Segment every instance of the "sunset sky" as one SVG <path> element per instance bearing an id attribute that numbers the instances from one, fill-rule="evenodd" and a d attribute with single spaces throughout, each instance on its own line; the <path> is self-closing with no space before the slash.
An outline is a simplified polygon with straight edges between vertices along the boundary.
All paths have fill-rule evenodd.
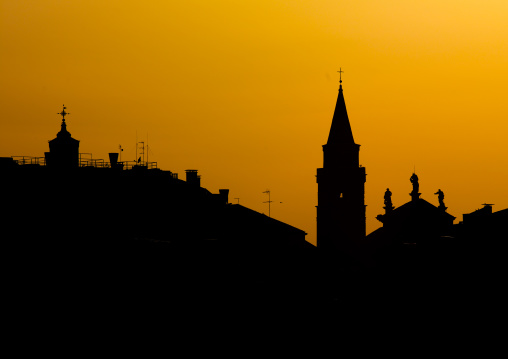
<path id="1" fill-rule="evenodd" d="M 68 130 L 80 143 L 80 151 L 103 159 L 123 145 L 122 160 L 135 159 L 135 141 L 149 141 L 151 161 L 157 161 L 159 168 L 176 172 L 185 179 L 185 169 L 199 169 L 203 187 L 217 193 L 219 188 L 230 188 L 230 201 L 268 214 L 266 189 L 271 190 L 271 216 L 307 231 L 310 243 L 316 242 L 317 168 L 322 166 L 322 145 L 326 143 L 339 86 L 338 69 L 342 68 L 344 94 L 355 141 L 361 145 L 360 162 L 366 169 L 367 234 L 381 226 L 374 216 L 383 212 L 383 193 L 389 186 L 395 207 L 410 200 L 412 168 L 419 175 L 422 198 L 438 206 L 436 191 L 442 189 L 449 213 L 457 217 L 493 202 L 495 211 L 508 207 L 508 1 L 504 0 L 396 0 L 279 0 L 117 0 L 0 0 L 0 156 L 43 156 L 60 127 L 62 103 L 68 107 Z M 143 188 L 137 188 L 129 195 L 143 195 Z"/>

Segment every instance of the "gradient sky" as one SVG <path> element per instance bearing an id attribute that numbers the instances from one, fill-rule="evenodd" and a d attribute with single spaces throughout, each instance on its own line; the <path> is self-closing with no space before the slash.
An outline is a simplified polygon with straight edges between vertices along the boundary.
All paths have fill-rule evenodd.
<path id="1" fill-rule="evenodd" d="M 185 169 L 199 169 L 203 187 L 217 193 L 219 188 L 230 188 L 230 200 L 267 214 L 266 189 L 272 190 L 272 216 L 306 231 L 308 240 L 315 244 L 317 192 L 316 169 L 322 166 L 322 145 L 326 143 L 339 86 L 337 70 L 342 66 L 344 95 L 356 143 L 361 144 L 360 161 L 367 171 L 366 194 L 368 233 L 381 226 L 374 217 L 382 212 L 384 190 L 389 186 L 396 207 L 410 200 L 410 176 L 415 166 L 423 198 L 437 206 L 436 190 L 443 189 L 448 212 L 462 220 L 462 214 L 480 208 L 482 203 L 495 203 L 494 210 L 508 208 L 508 107 L 506 103 L 508 76 L 508 2 L 504 0 L 384 1 L 292 0 L 200 0 L 135 0 L 0 0 L 0 156 L 42 156 L 59 129 L 62 103 L 68 107 L 68 130 L 80 142 L 80 152 L 91 152 L 95 158 L 107 158 L 107 153 L 124 146 L 123 160 L 134 160 L 136 139 L 150 142 L 150 160 L 157 161 L 159 168 L 176 172 L 183 178 Z"/>

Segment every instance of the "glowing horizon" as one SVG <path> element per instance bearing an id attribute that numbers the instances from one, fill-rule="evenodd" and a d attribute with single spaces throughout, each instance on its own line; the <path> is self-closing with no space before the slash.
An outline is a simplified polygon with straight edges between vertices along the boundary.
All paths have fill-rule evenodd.
<path id="1" fill-rule="evenodd" d="M 508 207 L 508 148 L 506 144 L 508 110 L 504 104 L 508 54 L 506 18 L 508 3 L 502 1 L 431 1 L 412 3 L 399 0 L 340 3 L 328 0 L 294 2 L 259 0 L 209 2 L 193 0 L 184 3 L 163 1 L 43 1 L 0 1 L 0 68 L 2 80 L 0 103 L 0 156 L 42 156 L 60 128 L 61 117 L 57 115 L 64 103 L 71 114 L 66 119 L 69 132 L 80 141 L 80 151 L 105 159 L 122 144 L 124 160 L 135 160 L 134 142 L 149 140 L 151 160 L 158 162 L 159 168 L 183 174 L 186 169 L 198 169 L 204 187 L 215 193 L 221 188 L 230 188 L 230 200 L 267 214 L 266 189 L 271 190 L 271 216 L 308 232 L 307 240 L 315 244 L 317 191 L 316 169 L 322 166 L 322 146 L 327 140 L 339 85 L 339 68 L 343 69 L 342 80 L 345 100 L 355 142 L 361 145 L 360 162 L 366 169 L 367 234 L 382 225 L 374 218 L 383 212 L 383 193 L 389 186 L 395 207 L 410 201 L 410 177 L 415 167 L 420 180 L 420 197 L 437 206 L 436 190 L 442 189 L 448 212 L 458 219 L 487 203 L 495 203 L 494 212 Z"/>

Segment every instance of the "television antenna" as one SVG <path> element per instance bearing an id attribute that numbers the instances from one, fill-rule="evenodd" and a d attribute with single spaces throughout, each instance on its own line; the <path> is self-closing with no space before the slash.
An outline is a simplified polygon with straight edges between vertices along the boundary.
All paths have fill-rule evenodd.
<path id="1" fill-rule="evenodd" d="M 269 194 L 268 195 L 268 201 L 264 201 L 263 203 L 268 203 L 269 211 L 269 215 L 267 216 L 271 217 L 271 203 L 274 201 L 271 201 L 270 192 L 271 191 L 267 189 L 266 191 L 262 192 L 263 193 Z"/>
<path id="2" fill-rule="evenodd" d="M 143 158 L 142 159 L 142 164 L 146 163 L 145 162 L 145 142 L 143 141 L 138 142 L 139 145 L 140 143 L 139 149 L 141 150 L 140 155 L 143 155 L 139 157 L 138 161 L 139 163 L 139 159 Z"/>

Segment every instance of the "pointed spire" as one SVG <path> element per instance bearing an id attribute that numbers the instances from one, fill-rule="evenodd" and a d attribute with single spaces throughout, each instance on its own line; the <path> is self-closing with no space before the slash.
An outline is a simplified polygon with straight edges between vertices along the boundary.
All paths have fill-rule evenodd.
<path id="1" fill-rule="evenodd" d="M 343 94 L 341 74 L 345 72 L 340 69 L 339 71 L 340 77 L 340 84 L 338 97 L 335 109 L 331 127 L 327 143 L 329 145 L 334 145 L 355 144 L 347 112 L 344 98 Z"/>

